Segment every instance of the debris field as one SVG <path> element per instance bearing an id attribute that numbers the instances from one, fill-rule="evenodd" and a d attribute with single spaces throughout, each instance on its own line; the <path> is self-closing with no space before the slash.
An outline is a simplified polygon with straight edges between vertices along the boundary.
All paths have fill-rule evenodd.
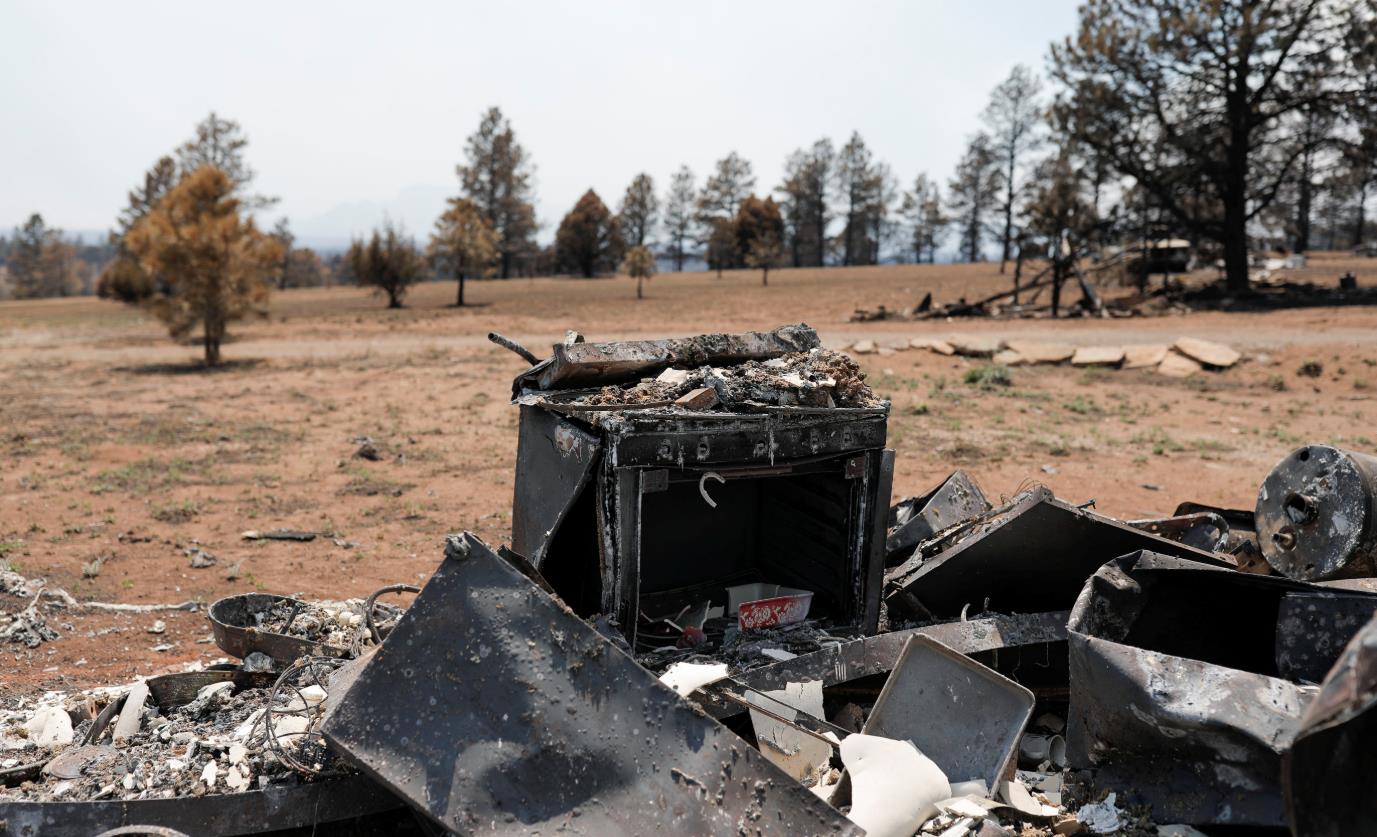
<path id="1" fill-rule="evenodd" d="M 1033 485 L 1011 497 L 991 497 L 964 471 L 951 472 L 923 495 L 891 501 L 894 453 L 885 446 L 889 405 L 872 395 L 859 368 L 802 324 L 764 332 L 593 344 L 573 332 L 543 361 L 500 335 L 493 339 L 533 361 L 512 386 L 520 417 L 511 545 L 491 548 L 471 532 L 452 536 L 425 586 L 390 585 L 365 599 L 314 602 L 256 592 L 223 598 L 206 610 L 214 641 L 236 662 L 77 693 L 28 695 L 0 713 L 0 834 L 92 834 L 135 825 L 157 834 L 246 834 L 309 827 L 316 833 L 445 833 L 965 835 L 1194 835 L 1220 828 L 1303 835 L 1365 833 L 1377 819 L 1377 799 L 1365 791 L 1377 723 L 1377 456 L 1322 444 L 1301 445 L 1280 463 L 1259 463 L 1255 509 L 1212 508 L 1184 498 L 1161 518 L 1119 521 Z M 60 642 L 60 610 L 91 605 L 13 572 L 2 574 L 0 642 Z M 1227 368 L 1227 347 L 1184 339 L 1162 354 Z M 1038 347 L 987 347 L 1030 357 Z"/>

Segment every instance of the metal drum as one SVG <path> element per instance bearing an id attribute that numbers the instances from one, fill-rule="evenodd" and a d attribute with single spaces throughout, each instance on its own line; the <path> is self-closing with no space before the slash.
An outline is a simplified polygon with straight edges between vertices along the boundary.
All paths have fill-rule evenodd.
<path id="1" fill-rule="evenodd" d="M 1260 488 L 1255 515 L 1259 545 L 1269 565 L 1281 574 L 1296 580 L 1316 581 L 1377 575 L 1377 467 L 1377 457 L 1324 445 L 1311 445 L 1295 450 L 1272 469 Z"/>

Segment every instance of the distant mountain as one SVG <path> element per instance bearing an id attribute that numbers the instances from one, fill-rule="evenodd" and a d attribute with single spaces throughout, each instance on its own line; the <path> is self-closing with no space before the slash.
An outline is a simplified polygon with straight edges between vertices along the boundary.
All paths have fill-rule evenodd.
<path id="1" fill-rule="evenodd" d="M 325 251 L 341 250 L 347 247 L 352 237 L 362 237 L 387 218 L 402 225 L 406 231 L 420 239 L 424 239 L 435 220 L 443 211 L 446 199 L 456 191 L 454 186 L 414 185 L 403 188 L 396 197 L 388 200 L 367 200 L 342 203 L 318 215 L 300 218 L 289 215 L 291 228 L 298 244 Z"/>

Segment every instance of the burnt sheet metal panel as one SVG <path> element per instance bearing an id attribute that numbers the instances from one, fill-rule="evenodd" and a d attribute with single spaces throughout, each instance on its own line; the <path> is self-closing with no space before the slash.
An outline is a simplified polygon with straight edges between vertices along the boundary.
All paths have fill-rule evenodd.
<path id="1" fill-rule="evenodd" d="M 1226 551 L 1230 541 L 1230 527 L 1221 515 L 1209 512 L 1200 512 L 1191 514 L 1162 518 L 1143 519 L 1126 521 L 1129 526 L 1208 552 Z"/>
<path id="2" fill-rule="evenodd" d="M 1259 544 L 1266 560 L 1277 572 L 1291 578 L 1308 581 L 1377 576 L 1377 457 L 1324 445 L 1309 445 L 1292 452 L 1272 469 L 1260 487 L 1255 515 Z"/>
<path id="3" fill-rule="evenodd" d="M 1287 818 L 1293 834 L 1317 837 L 1334 837 L 1370 833 L 1377 822 L 1377 794 L 1373 793 L 1372 780 L 1377 774 L 1377 619 L 1373 619 L 1353 637 L 1325 679 L 1318 694 L 1305 711 L 1293 745 L 1283 758 L 1282 781 L 1286 797 Z"/>
<path id="4" fill-rule="evenodd" d="M 600 458 L 602 440 L 574 422 L 536 407 L 522 406 L 520 418 L 514 498 L 512 516 L 512 549 L 526 557 L 537 567 L 541 566 L 554 533 L 595 471 Z"/>
<path id="5" fill-rule="evenodd" d="M 921 542 L 942 531 L 962 522 L 988 512 L 992 507 L 979 487 L 970 476 L 961 470 L 956 470 L 930 492 L 919 497 L 905 499 L 893 507 L 886 541 L 887 565 L 901 562 Z"/>
<path id="6" fill-rule="evenodd" d="M 892 613 L 920 617 L 958 617 L 966 607 L 968 615 L 988 610 L 1021 613 L 1067 609 L 1074 603 L 1086 579 L 1109 560 L 1142 549 L 1225 567 L 1225 562 L 1210 553 L 1151 534 L 1056 499 L 1049 490 L 1041 486 L 1018 497 L 963 533 L 963 539 L 925 561 L 919 555 L 886 573 L 886 600 Z"/>
<path id="7" fill-rule="evenodd" d="M 1277 676 L 1274 644 L 1279 604 L 1287 594 L 1320 589 L 1285 579 L 1212 568 L 1195 562 L 1144 552 L 1109 562 L 1089 579 L 1068 621 L 1071 700 L 1067 735 L 1069 760 L 1074 767 L 1094 770 L 1097 788 L 1116 790 L 1127 803 L 1150 805 L 1154 821 L 1275 827 L 1284 821 L 1279 779 L 1281 756 L 1298 728 L 1300 716 L 1315 690 Z"/>
<path id="8" fill-rule="evenodd" d="M 867 484 L 863 495 L 866 504 L 860 511 L 860 522 L 870 521 L 870 532 L 863 532 L 866 540 L 860 545 L 861 571 L 856 575 L 859 586 L 854 594 L 863 604 L 861 625 L 866 634 L 878 631 L 885 564 L 886 517 L 884 509 L 891 496 L 896 455 L 893 449 L 884 449 L 879 456 L 879 466 L 873 475 L 867 475 Z"/>
<path id="9" fill-rule="evenodd" d="M 982 778 L 988 787 L 996 787 L 1018 748 L 1019 740 L 1036 703 L 1032 692 L 990 668 L 930 638 L 916 634 L 908 641 L 864 725 L 865 734 L 910 741 L 937 764 L 952 783 Z"/>
<path id="10" fill-rule="evenodd" d="M 761 465 L 885 447 L 888 410 L 881 408 L 835 408 L 824 410 L 785 407 L 765 412 L 686 416 L 669 414 L 625 413 L 611 429 L 609 444 L 615 444 L 615 458 L 618 465 L 665 468 L 713 465 Z"/>
<path id="11" fill-rule="evenodd" d="M 955 621 L 868 636 L 791 659 L 742 672 L 734 678 L 745 685 L 760 691 L 783 689 L 788 683 L 820 680 L 828 687 L 892 670 L 909 638 L 923 635 L 966 655 L 1024 647 L 1065 642 L 1068 611 L 1047 613 L 1016 615 L 994 614 L 965 622 Z M 706 707 L 715 717 L 724 718 L 743 712 L 736 704 L 723 702 Z"/>
<path id="12" fill-rule="evenodd" d="M 676 834 L 806 834 L 859 835 L 863 832 L 728 730 L 697 711 L 470 534 L 449 538 L 444 561 L 325 723 L 324 732 L 334 746 L 444 828 L 461 833 Z"/>
<path id="13" fill-rule="evenodd" d="M 1377 612 L 1377 596 L 1331 592 L 1292 592 L 1283 596 L 1278 610 L 1276 644 L 1277 666 L 1280 674 L 1288 679 L 1319 683 L 1324 679 L 1344 646 Z"/>
<path id="14" fill-rule="evenodd" d="M 553 349 L 553 356 L 537 364 L 516 379 L 513 387 L 514 397 L 526 390 L 544 390 L 605 385 L 633 380 L 671 366 L 692 367 L 735 364 L 751 360 L 763 360 L 794 352 L 805 352 L 821 346 L 817 333 L 805 323 L 781 327 L 769 332 L 749 332 L 737 334 L 711 334 L 682 338 L 594 343 L 556 344 Z"/>

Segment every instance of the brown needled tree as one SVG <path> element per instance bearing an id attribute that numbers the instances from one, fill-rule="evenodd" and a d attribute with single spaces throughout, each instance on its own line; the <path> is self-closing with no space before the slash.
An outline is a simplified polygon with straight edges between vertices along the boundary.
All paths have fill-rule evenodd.
<path id="1" fill-rule="evenodd" d="M 252 218 L 244 214 L 242 200 L 235 196 L 236 184 L 222 170 L 206 164 L 185 177 L 125 235 L 125 245 L 147 274 L 159 277 L 159 287 L 146 303 L 168 327 L 173 337 L 182 337 L 198 325 L 202 326 L 206 366 L 218 366 L 227 324 L 264 309 L 271 289 L 271 279 L 281 263 L 281 243 L 257 229 Z"/>
<path id="2" fill-rule="evenodd" d="M 448 270 L 458 281 L 457 308 L 465 305 L 465 279 L 469 276 L 482 276 L 488 273 L 498 258 L 498 235 L 476 204 L 466 198 L 451 198 L 447 209 L 437 221 L 430 241 L 429 254 L 432 262 L 439 270 Z"/>
<path id="3" fill-rule="evenodd" d="M 353 240 L 343 260 L 358 284 L 373 287 L 388 297 L 388 309 L 400 308 L 411 285 L 420 280 L 424 274 L 424 260 L 414 241 L 390 221 L 385 221 L 382 228 L 373 230 L 369 241 Z"/>
<path id="4" fill-rule="evenodd" d="M 656 271 L 656 261 L 654 255 L 647 246 L 634 246 L 628 251 L 621 265 L 621 270 L 629 276 L 637 280 L 637 286 L 636 291 L 638 300 L 643 299 L 643 283 L 655 275 Z"/>

